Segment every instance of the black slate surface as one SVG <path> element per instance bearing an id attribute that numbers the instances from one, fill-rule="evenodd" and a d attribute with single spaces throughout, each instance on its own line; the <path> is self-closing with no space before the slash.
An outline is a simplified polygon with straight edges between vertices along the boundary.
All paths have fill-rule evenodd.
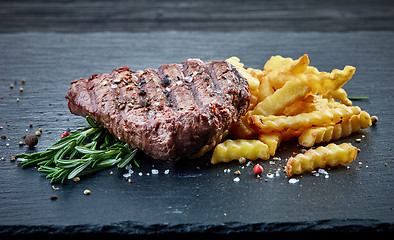
<path id="1" fill-rule="evenodd" d="M 39 1 L 14 0 L 10 1 L 2 0 L 0 4 L 0 33 L 10 33 L 31 31 L 44 32 L 71 32 L 75 33 L 108 31 L 115 32 L 160 31 L 166 30 L 188 31 L 192 30 L 205 31 L 260 31 L 264 30 L 275 31 L 312 31 L 331 32 L 336 31 L 343 32 L 355 30 L 394 30 L 394 2 L 390 0 L 327 0 L 323 1 L 299 0 L 295 1 L 291 0 L 245 0 L 241 1 L 233 0 L 181 0 L 168 0 L 164 1 L 154 0 L 75 0 Z"/>
<path id="2" fill-rule="evenodd" d="M 393 98 L 394 80 L 392 73 L 394 63 L 393 32 L 359 32 L 339 33 L 249 32 L 227 33 L 199 32 L 175 32 L 62 34 L 54 33 L 24 33 L 0 35 L 0 124 L 0 135 L 5 135 L 7 139 L 0 139 L 0 235 L 22 234 L 27 235 L 41 234 L 52 235 L 98 233 L 129 235 L 176 233 L 228 233 L 286 231 L 339 231 L 343 232 L 366 231 L 393 231 L 393 144 L 391 139 L 394 134 Z M 324 72 L 350 65 L 357 67 L 356 75 L 344 86 L 350 96 L 368 96 L 370 100 L 354 101 L 355 105 L 380 118 L 378 124 L 337 142 L 349 142 L 362 149 L 356 160 L 347 167 L 328 168 L 329 178 L 307 174 L 295 177 L 301 181 L 295 184 L 288 184 L 289 178 L 281 171 L 274 179 L 255 178 L 251 166 L 242 167 L 236 162 L 211 166 L 209 162 L 209 154 L 198 160 L 173 163 L 160 162 L 146 158 L 142 153 L 138 155 L 139 169 L 133 166 L 132 183 L 127 182 L 123 176 L 127 171 L 113 168 L 85 178 L 78 183 L 70 182 L 63 185 L 56 184 L 57 191 L 53 189 L 49 181 L 34 168 L 23 169 L 9 159 L 20 152 L 30 152 L 26 146 L 21 147 L 17 145 L 24 134 L 32 134 L 40 127 L 44 130 L 34 151 L 43 151 L 58 139 L 61 133 L 68 129 L 75 130 L 86 126 L 85 119 L 69 114 L 65 96 L 71 81 L 97 73 L 110 72 L 114 67 L 128 66 L 135 69 L 154 68 L 162 64 L 178 62 L 195 57 L 205 60 L 222 59 L 236 55 L 249 67 L 260 68 L 270 56 L 278 54 L 286 57 L 299 58 L 304 53 L 308 53 L 312 65 Z M 275 173 L 277 168 L 284 166 L 288 157 L 301 150 L 296 141 L 281 144 L 277 154 L 282 160 L 272 165 L 267 161 L 262 162 L 264 173 Z M 235 169 L 241 171 L 240 182 L 233 182 Z M 148 174 L 153 169 L 160 170 L 158 175 Z M 83 195 L 84 189 L 91 189 L 91 195 Z M 58 195 L 57 200 L 49 200 L 52 194 Z M 355 138 L 363 138 L 359 144 Z M 26 83 L 21 83 L 22 78 L 26 78 Z"/>

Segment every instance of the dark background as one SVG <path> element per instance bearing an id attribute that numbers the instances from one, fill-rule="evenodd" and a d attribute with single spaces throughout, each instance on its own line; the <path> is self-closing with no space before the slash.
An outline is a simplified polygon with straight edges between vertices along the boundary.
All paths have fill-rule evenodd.
<path id="1" fill-rule="evenodd" d="M 244 233 L 248 234 L 277 232 L 296 233 L 367 233 L 392 232 L 394 223 L 393 206 L 394 202 L 392 137 L 394 133 L 393 97 L 394 87 L 393 67 L 394 63 L 394 1 L 226 1 L 0 1 L 0 127 L 0 135 L 6 135 L 7 139 L 0 139 L 0 236 L 38 236 L 67 237 L 106 234 L 111 237 L 128 235 L 137 236 L 163 236 L 189 233 L 234 236 Z M 308 53 L 312 65 L 325 72 L 351 64 L 357 68 L 355 76 L 345 87 L 350 96 L 368 96 L 369 100 L 357 101 L 353 103 L 379 118 L 379 124 L 338 141 L 355 143 L 362 150 L 349 168 L 341 167 L 330 169 L 328 179 L 307 174 L 297 178 L 301 181 L 292 185 L 285 174 L 270 180 L 256 179 L 250 167 L 242 168 L 237 162 L 209 166 L 209 155 L 195 161 L 172 163 L 160 162 L 138 155 L 142 176 L 132 175 L 133 183 L 128 183 L 123 177 L 125 170 L 111 169 L 115 175 L 109 175 L 110 170 L 85 178 L 79 183 L 68 182 L 64 185 L 54 185 L 60 189 L 55 191 L 47 179 L 33 168 L 22 169 L 9 160 L 11 156 L 30 150 L 17 144 L 23 135 L 43 127 L 43 133 L 34 151 L 43 151 L 57 140 L 66 129 L 76 130 L 86 126 L 84 119 L 70 114 L 64 97 L 71 81 L 97 73 L 104 73 L 125 65 L 140 69 L 175 62 L 181 62 L 190 57 L 197 57 L 204 60 L 223 59 L 236 55 L 248 66 L 258 68 L 272 55 L 297 58 Z M 277 155 L 283 159 L 273 166 L 267 161 L 261 162 L 266 172 L 275 172 L 276 166 L 283 166 L 290 155 L 301 150 L 296 141 L 281 144 Z M 234 170 L 241 170 L 240 183 L 233 182 Z M 157 176 L 147 175 L 153 167 L 161 172 Z M 91 189 L 92 195 L 83 195 L 83 189 Z M 59 195 L 56 201 L 49 200 L 52 194 Z M 362 143 L 356 143 L 356 138 L 362 138 Z M 162 174 L 168 168 L 171 174 Z M 19 81 L 26 77 L 25 85 Z"/>
<path id="2" fill-rule="evenodd" d="M 73 32 L 124 31 L 128 32 L 173 30 L 180 31 L 257 31 L 267 30 L 272 31 L 315 31 L 328 32 L 337 31 L 380 30 L 394 31 L 394 2 L 389 0 L 333 0 L 325 1 L 303 0 L 279 0 L 275 1 L 257 0 L 234 1 L 230 0 L 210 0 L 194 1 L 190 0 L 176 1 L 172 0 L 166 1 L 151 0 L 145 1 L 129 1 L 125 0 L 111 1 L 102 0 L 98 1 L 85 0 L 79 1 L 66 0 L 52 1 L 41 1 L 1 0 L 0 5 L 0 31 L 9 33 L 30 31 L 49 32 Z"/>

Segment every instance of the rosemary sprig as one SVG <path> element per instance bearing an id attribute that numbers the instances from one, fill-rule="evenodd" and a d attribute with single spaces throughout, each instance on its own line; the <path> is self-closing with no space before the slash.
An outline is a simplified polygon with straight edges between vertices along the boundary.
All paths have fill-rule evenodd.
<path id="1" fill-rule="evenodd" d="M 111 135 L 107 129 L 96 123 L 88 116 L 86 119 L 90 126 L 79 131 L 73 132 L 69 135 L 61 139 L 44 151 L 30 154 L 19 154 L 14 157 L 24 159 L 20 163 L 21 167 L 39 166 L 38 171 L 47 174 L 46 177 L 51 179 L 51 183 L 59 182 L 63 183 L 65 179 L 72 179 L 77 176 L 81 176 L 99 171 L 117 165 L 118 168 L 123 168 L 133 160 L 135 165 L 139 167 L 135 159 L 137 149 L 132 147 L 127 143 L 123 143 Z"/>
<path id="2" fill-rule="evenodd" d="M 367 100 L 370 98 L 368 97 L 348 97 L 349 100 Z"/>

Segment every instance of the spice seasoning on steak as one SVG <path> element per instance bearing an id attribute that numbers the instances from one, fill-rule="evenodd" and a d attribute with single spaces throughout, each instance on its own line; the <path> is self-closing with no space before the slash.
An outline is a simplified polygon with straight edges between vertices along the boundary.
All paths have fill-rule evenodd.
<path id="1" fill-rule="evenodd" d="M 120 140 L 128 143 L 140 149 L 153 158 L 173 161 L 186 158 L 196 153 L 204 146 L 212 142 L 216 139 L 245 113 L 249 103 L 250 95 L 247 82 L 232 65 L 224 61 L 210 61 L 204 62 L 198 59 L 190 59 L 180 64 L 171 64 L 163 65 L 156 69 L 149 69 L 133 71 L 127 67 L 117 68 L 108 74 L 94 75 L 88 79 L 80 79 L 73 81 L 66 97 L 69 101 L 68 105 L 71 113 L 83 116 L 91 116 L 94 120 L 102 125 Z"/>

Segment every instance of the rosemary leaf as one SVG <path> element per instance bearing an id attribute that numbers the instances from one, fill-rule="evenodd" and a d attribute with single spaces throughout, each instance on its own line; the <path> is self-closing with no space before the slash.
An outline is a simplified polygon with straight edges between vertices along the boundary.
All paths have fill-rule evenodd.
<path id="1" fill-rule="evenodd" d="M 349 100 L 367 100 L 370 98 L 368 97 L 348 97 Z"/>
<path id="2" fill-rule="evenodd" d="M 72 132 L 66 137 L 62 138 L 44 151 L 30 154 L 20 154 L 15 157 L 22 160 L 20 165 L 24 167 L 39 166 L 38 171 L 45 174 L 47 178 L 51 179 L 51 183 L 59 182 L 63 183 L 67 179 L 71 179 L 75 177 L 97 172 L 109 167 L 118 166 L 118 168 L 123 168 L 133 160 L 135 165 L 139 167 L 135 159 L 137 149 L 130 148 L 129 144 L 121 142 L 110 134 L 107 130 L 95 122 L 89 116 L 85 119 L 90 126 L 78 131 Z"/>

